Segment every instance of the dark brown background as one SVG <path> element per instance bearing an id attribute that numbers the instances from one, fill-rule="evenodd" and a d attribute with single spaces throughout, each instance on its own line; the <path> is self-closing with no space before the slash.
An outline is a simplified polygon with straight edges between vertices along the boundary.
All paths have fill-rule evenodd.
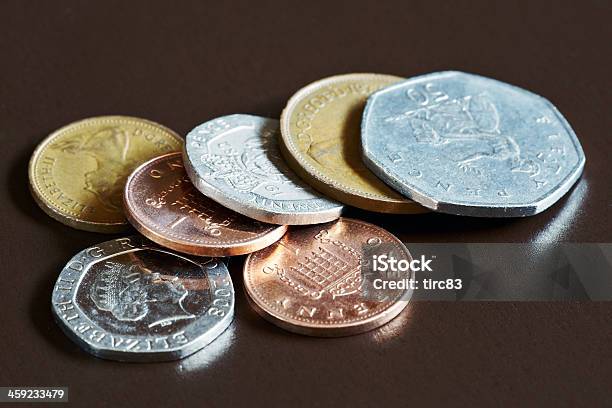
<path id="1" fill-rule="evenodd" d="M 368 334 L 338 339 L 316 339 L 289 334 L 263 321 L 249 309 L 241 290 L 240 259 L 231 260 L 238 298 L 233 328 L 216 346 L 182 362 L 155 364 L 123 364 L 91 358 L 65 337 L 52 320 L 49 307 L 52 284 L 64 264 L 76 251 L 111 237 L 77 231 L 49 219 L 35 204 L 28 193 L 27 162 L 34 147 L 49 132 L 72 121 L 93 115 L 124 114 L 153 119 L 183 134 L 201 122 L 217 116 L 237 112 L 277 117 L 292 92 L 316 79 L 338 73 L 375 72 L 411 76 L 437 70 L 457 69 L 489 76 L 524 87 L 550 99 L 563 112 L 581 139 L 587 159 L 585 173 L 575 188 L 549 211 L 531 218 L 518 220 L 471 219 L 433 214 L 418 217 L 378 216 L 352 210 L 351 215 L 376 222 L 408 241 L 520 242 L 547 241 L 608 242 L 612 239 L 610 139 L 611 8 L 608 1 L 493 2 L 489 1 L 427 1 L 325 2 L 285 2 L 101 2 L 2 2 L 0 9 L 0 116 L 2 199 L 0 385 L 70 386 L 70 400 L 78 406 L 108 406 L 112 403 L 136 406 L 316 406 L 501 405 L 508 406 L 545 404 L 602 406 L 609 404 L 612 375 L 612 303 L 418 303 L 390 325 Z"/>

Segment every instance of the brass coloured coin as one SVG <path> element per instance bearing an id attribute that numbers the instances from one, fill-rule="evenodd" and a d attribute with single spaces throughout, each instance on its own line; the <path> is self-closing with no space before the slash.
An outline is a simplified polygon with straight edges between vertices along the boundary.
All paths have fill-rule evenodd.
<path id="1" fill-rule="evenodd" d="M 290 99 L 281 116 L 281 134 L 280 147 L 284 157 L 295 172 L 315 188 L 333 198 L 346 204 L 367 210 L 388 213 L 416 213 L 427 212 L 425 208 L 393 190 L 380 180 L 362 163 L 360 131 L 361 118 L 368 96 L 377 91 L 404 79 L 396 76 L 363 73 L 339 75 L 317 81 L 301 89 Z"/>
<path id="2" fill-rule="evenodd" d="M 110 233 L 122 231 L 128 226 L 123 210 L 122 199 L 124 185 L 129 174 L 140 164 L 158 155 L 181 150 L 183 141 L 175 132 L 161 125 L 144 119 L 122 116 L 104 116 L 85 119 L 68 125 L 54 132 L 40 143 L 32 155 L 29 166 L 30 189 L 37 203 L 48 215 L 61 222 L 72 227 L 88 231 Z"/>

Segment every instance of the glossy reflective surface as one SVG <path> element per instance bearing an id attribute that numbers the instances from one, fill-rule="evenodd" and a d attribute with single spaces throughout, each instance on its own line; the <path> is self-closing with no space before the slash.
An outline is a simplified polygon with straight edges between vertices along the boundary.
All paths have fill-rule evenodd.
<path id="1" fill-rule="evenodd" d="M 125 209 L 129 220 L 141 233 L 159 244 L 181 252 L 203 256 L 227 256 L 245 254 L 264 248 L 279 239 L 286 230 L 286 226 L 273 225 L 256 221 L 224 207 L 196 190 L 186 174 L 181 153 L 173 153 L 153 159 L 136 169 L 125 184 Z"/>
<path id="2" fill-rule="evenodd" d="M 190 355 L 208 344 L 227 328 L 233 319 L 234 307 L 234 289 L 226 266 L 221 259 L 213 258 L 186 258 L 154 245 L 139 237 L 130 237 L 108 241 L 82 251 L 70 260 L 60 274 L 53 291 L 52 308 L 55 318 L 66 334 L 87 351 L 99 357 L 124 361 L 159 361 L 177 359 Z"/>
<path id="3" fill-rule="evenodd" d="M 411 256 L 405 246 L 390 233 L 374 225 L 357 220 L 342 218 L 334 222 L 310 227 L 294 227 L 277 243 L 248 257 L 244 266 L 244 286 L 250 302 L 258 313 L 278 326 L 297 333 L 318 336 L 342 336 L 364 332 L 380 326 L 392 319 L 405 308 L 412 294 L 412 290 L 376 290 L 371 275 L 377 272 L 372 265 L 373 255 L 385 255 L 400 260 L 411 261 Z"/>
<path id="4" fill-rule="evenodd" d="M 423 207 L 402 196 L 379 180 L 363 163 L 360 156 L 360 131 L 361 115 L 367 99 L 373 92 L 397 82 L 403 78 L 387 75 L 361 73 L 339 75 L 315 81 L 296 92 L 289 100 L 281 116 L 281 147 L 285 158 L 294 171 L 319 190 L 343 203 L 371 211 L 393 213 L 417 213 L 426 211 Z"/>
<path id="5" fill-rule="evenodd" d="M 548 208 L 567 192 L 581 174 L 585 163 L 585 157 L 577 137 L 565 119 L 549 101 L 528 91 L 491 79 L 465 73 L 448 71 L 415 77 L 380 91 L 370 97 L 363 116 L 362 129 L 363 157 L 367 166 L 386 182 L 407 196 L 434 210 L 462 215 L 497 217 L 508 217 L 533 215 Z"/>
<path id="6" fill-rule="evenodd" d="M 278 141 L 280 134 L 278 120 L 249 115 L 235 114 L 214 119 L 196 127 L 187 135 L 184 153 L 184 159 L 187 171 L 193 183 L 202 193 L 237 212 L 263 222 L 292 225 L 306 225 L 327 222 L 339 217 L 343 208 L 341 204 L 315 191 L 292 171 L 281 156 Z"/>
<path id="7" fill-rule="evenodd" d="M 612 304 L 603 302 L 417 302 L 379 329 L 361 335 L 332 339 L 313 338 L 282 331 L 249 309 L 241 284 L 242 262 L 229 262 L 237 293 L 232 345 L 209 363 L 190 370 L 187 362 L 208 360 L 208 346 L 182 361 L 158 364 L 126 364 L 92 358 L 64 335 L 51 318 L 49 296 L 61 268 L 76 252 L 105 240 L 100 235 L 74 230 L 46 217 L 27 192 L 27 163 L 33 149 L 46 134 L 65 123 L 94 114 L 120 112 L 151 118 L 185 134 L 201 121 L 239 110 L 276 118 L 297 88 L 326 75 L 359 69 L 393 73 L 405 77 L 438 70 L 458 68 L 501 79 L 551 98 L 579 136 L 589 162 L 575 188 L 549 209 L 535 217 L 496 220 L 433 214 L 411 217 L 380 215 L 351 208 L 346 216 L 363 219 L 387 229 L 408 244 L 412 242 L 612 242 L 609 141 L 611 93 L 605 91 L 610 69 L 605 50 L 609 48 L 609 6 L 599 0 L 514 3 L 476 0 L 468 2 L 390 0 L 374 4 L 365 1 L 325 3 L 324 13 L 320 4 L 305 2 L 282 7 L 277 2 L 248 7 L 226 2 L 148 2 L 145 13 L 141 2 L 122 2 L 121 7 L 68 0 L 60 6 L 54 2 L 0 2 L 4 23 L 2 77 L 1 136 L 6 148 L 0 164 L 4 202 L 0 209 L 4 233 L 0 250 L 3 267 L 1 306 L 3 334 L 0 338 L 0 384 L 69 385 L 71 405 L 103 408 L 128 405 L 134 407 L 179 406 L 264 407 L 313 406 L 312 394 L 323 405 L 362 407 L 382 404 L 379 395 L 386 395 L 385 406 L 423 407 L 453 404 L 463 406 L 565 406 L 572 395 L 588 406 L 609 405 Z M 399 322 L 407 311 L 409 319 L 380 343 L 374 338 Z"/>
<path id="8" fill-rule="evenodd" d="M 63 223 L 79 229 L 97 232 L 118 232 L 126 229 L 127 223 L 123 208 L 123 187 L 128 176 L 137 166 L 156 156 L 181 149 L 183 141 L 175 132 L 163 126 L 145 119 L 122 116 L 105 116 L 85 119 L 69 124 L 54 132 L 39 144 L 32 156 L 29 169 L 30 188 L 34 197 L 39 205 L 47 214 Z"/>

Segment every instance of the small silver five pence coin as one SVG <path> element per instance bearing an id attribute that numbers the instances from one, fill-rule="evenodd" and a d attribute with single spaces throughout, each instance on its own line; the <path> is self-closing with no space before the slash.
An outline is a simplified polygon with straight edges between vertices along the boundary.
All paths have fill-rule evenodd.
<path id="1" fill-rule="evenodd" d="M 585 165 L 585 157 L 577 136 L 560 112 L 547 100 L 526 90 L 495 80 L 475 75 L 449 71 L 430 74 L 412 78 L 381 90 L 370 96 L 363 114 L 362 129 L 363 158 L 366 165 L 384 181 L 403 194 L 433 210 L 460 215 L 491 217 L 516 217 L 534 215 L 548 208 L 563 196 L 578 179 Z"/>
<path id="2" fill-rule="evenodd" d="M 200 192 L 227 207 L 241 214 L 260 221 L 275 224 L 299 225 L 316 224 L 332 221 L 340 217 L 343 207 L 340 203 L 327 198 L 314 190 L 300 179 L 285 163 L 278 148 L 279 126 L 278 120 L 243 114 L 236 114 L 218 118 L 197 126 L 186 137 L 183 159 L 186 170 L 192 182 Z"/>
<path id="3" fill-rule="evenodd" d="M 179 255 L 150 243 L 143 238 L 134 236 L 105 242 L 81 251 L 71 259 L 61 272 L 53 290 L 52 299 L 52 309 L 55 319 L 66 334 L 81 347 L 95 356 L 111 360 L 142 362 L 173 360 L 185 357 L 199 350 L 211 342 L 227 328 L 232 321 L 234 310 L 234 290 L 228 269 L 221 259 Z"/>

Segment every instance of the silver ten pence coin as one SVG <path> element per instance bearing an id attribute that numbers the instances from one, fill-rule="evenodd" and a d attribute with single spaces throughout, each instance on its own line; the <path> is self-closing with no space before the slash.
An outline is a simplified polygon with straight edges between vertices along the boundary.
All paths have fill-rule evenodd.
<path id="1" fill-rule="evenodd" d="M 281 156 L 277 141 L 279 136 L 279 121 L 251 115 L 236 114 L 218 118 L 197 126 L 187 135 L 184 150 L 184 165 L 191 180 L 199 191 L 223 205 L 239 213 L 260 221 L 275 224 L 302 225 L 322 223 L 338 219 L 344 207 L 339 203 L 327 198 L 314 190 L 301 180 L 285 163 Z"/>
<path id="2" fill-rule="evenodd" d="M 128 237 L 105 242 L 81 251 L 71 259 L 61 272 L 53 290 L 52 299 L 52 311 L 59 325 L 68 336 L 80 346 L 95 356 L 111 360 L 144 362 L 172 360 L 183 358 L 199 350 L 212 341 L 226 329 L 232 320 L 234 311 L 234 290 L 228 270 L 223 261 L 217 258 L 193 257 L 175 254 L 139 237 Z"/>
<path id="3" fill-rule="evenodd" d="M 410 198 L 433 210 L 460 215 L 491 217 L 518 217 L 536 214 L 548 208 L 566 193 L 579 177 L 584 167 L 585 157 L 579 141 L 568 123 L 556 108 L 546 99 L 520 88 L 488 78 L 459 72 L 439 72 L 412 78 L 379 91 L 369 98 L 363 115 L 362 128 L 363 158 L 367 166 L 389 185 Z"/>

